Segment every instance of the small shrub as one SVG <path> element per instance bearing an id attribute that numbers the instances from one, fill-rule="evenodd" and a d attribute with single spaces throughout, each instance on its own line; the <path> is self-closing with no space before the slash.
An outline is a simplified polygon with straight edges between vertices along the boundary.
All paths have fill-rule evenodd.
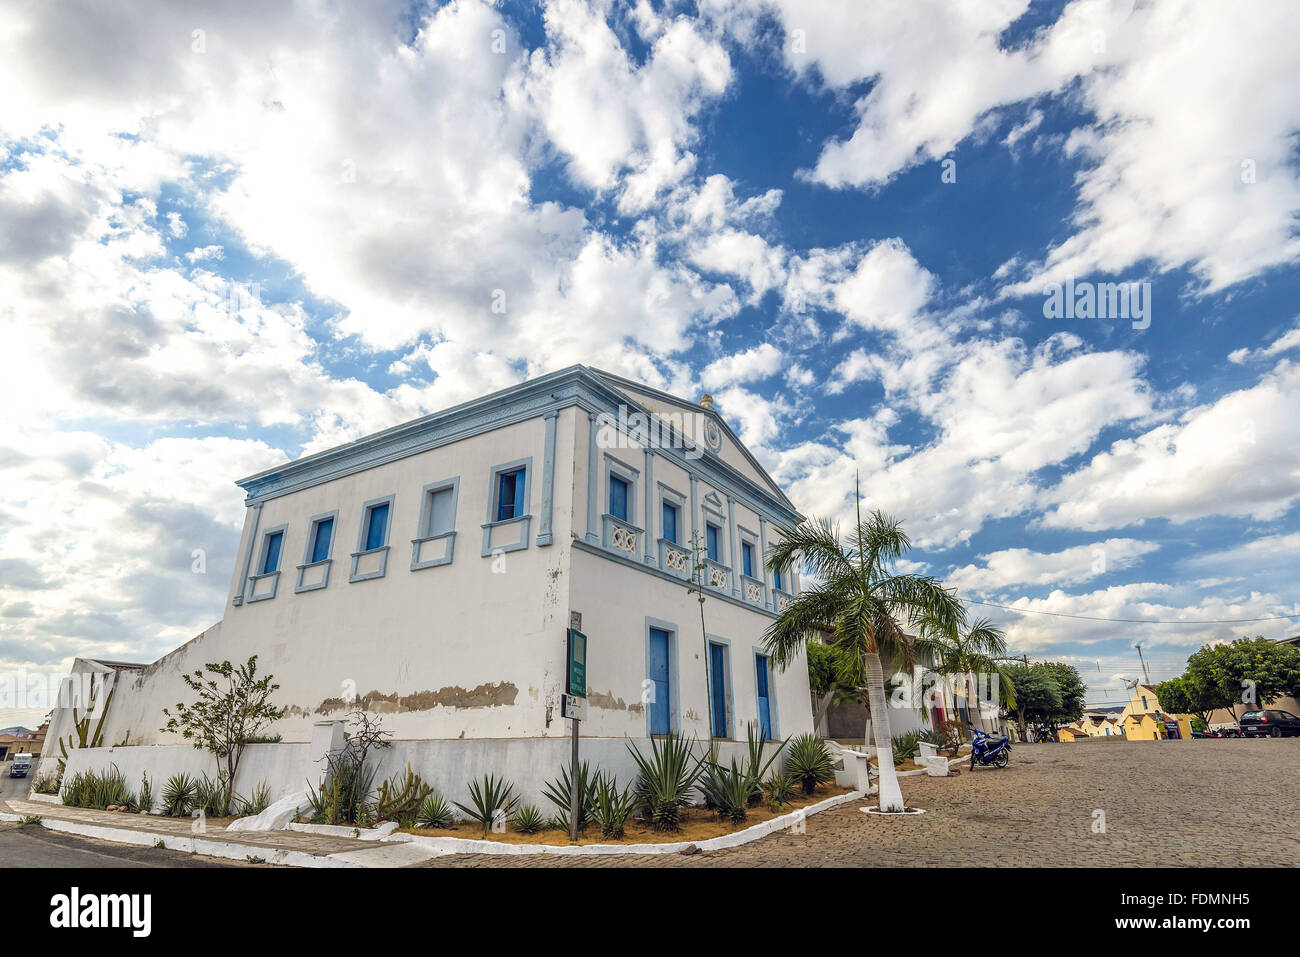
<path id="1" fill-rule="evenodd" d="M 53 773 L 37 777 L 34 783 L 33 788 L 36 793 L 50 795 L 58 793 L 60 788 L 60 777 L 56 774 Z"/>
<path id="2" fill-rule="evenodd" d="M 651 738 L 651 756 L 643 756 L 633 743 L 628 745 L 638 766 L 639 774 L 634 788 L 636 806 L 644 810 L 649 817 L 654 828 L 661 831 L 675 831 L 679 829 L 679 813 L 681 807 L 687 806 L 691 792 L 704 770 L 704 756 L 694 756 L 694 740 L 688 743 L 678 735 L 670 734 L 662 738 Z"/>
<path id="3" fill-rule="evenodd" d="M 166 847 L 165 841 L 161 839 L 156 839 L 153 844 L 153 847 L 157 849 L 165 849 Z"/>
<path id="4" fill-rule="evenodd" d="M 454 824 L 454 813 L 449 802 L 436 790 L 431 790 L 421 803 L 416 816 L 416 821 L 419 827 L 426 828 L 448 828 Z"/>
<path id="5" fill-rule="evenodd" d="M 637 799 L 631 786 L 619 791 L 616 777 L 601 774 L 597 776 L 592 818 L 601 830 L 602 836 L 613 839 L 621 839 L 625 833 L 626 822 L 637 806 Z"/>
<path id="6" fill-rule="evenodd" d="M 910 731 L 892 738 L 892 754 L 894 766 L 898 766 L 906 760 L 916 754 L 921 737 L 918 731 Z"/>
<path id="7" fill-rule="evenodd" d="M 565 831 L 569 829 L 572 780 L 569 765 L 562 766 L 560 777 L 544 785 L 543 794 L 558 810 L 556 818 L 565 821 L 562 826 Z M 588 762 L 581 762 L 578 771 L 578 828 L 579 832 L 585 831 L 591 819 L 595 798 L 596 784 L 600 774 L 592 775 Z"/>
<path id="8" fill-rule="evenodd" d="M 749 801 L 757 782 L 732 758 L 728 768 L 714 762 L 708 763 L 701 780 L 700 787 L 710 807 L 714 809 L 720 819 L 734 823 L 746 820 Z"/>
<path id="9" fill-rule="evenodd" d="M 162 803 L 162 813 L 167 816 L 176 817 L 187 817 L 195 807 L 196 785 L 194 780 L 189 774 L 179 773 L 171 776 L 168 780 L 163 792 Z"/>
<path id="10" fill-rule="evenodd" d="M 264 781 L 254 787 L 247 799 L 237 798 L 236 803 L 237 809 L 232 812 L 241 817 L 259 815 L 272 803 L 269 784 Z"/>
<path id="11" fill-rule="evenodd" d="M 422 781 L 421 776 L 414 773 L 408 763 L 404 778 L 399 779 L 395 776 L 385 781 L 380 788 L 376 805 L 376 816 L 379 821 L 389 820 L 397 822 L 400 827 L 407 828 L 414 826 L 420 807 L 433 789 Z"/>
<path id="12" fill-rule="evenodd" d="M 154 808 L 155 798 L 152 785 L 146 772 L 142 772 L 142 778 L 140 787 L 138 793 L 137 803 L 139 810 L 147 814 L 151 814 Z"/>
<path id="13" fill-rule="evenodd" d="M 499 778 L 494 775 L 487 775 L 479 780 L 470 783 L 470 805 L 453 803 L 472 820 L 481 824 L 483 837 L 486 838 L 496 816 L 500 814 L 508 819 L 520 799 L 513 795 L 513 786 L 503 778 Z"/>
<path id="14" fill-rule="evenodd" d="M 225 783 L 220 778 L 212 779 L 205 772 L 194 784 L 194 794 L 190 810 L 201 810 L 206 817 L 223 817 L 228 816 L 230 809 L 226 794 Z"/>
<path id="15" fill-rule="evenodd" d="M 765 742 L 757 725 L 753 722 L 747 722 L 747 756 L 746 771 L 753 785 L 748 802 L 749 807 L 757 806 L 763 795 L 762 782 L 769 770 L 788 743 L 789 739 L 783 741 L 764 759 Z"/>
<path id="16" fill-rule="evenodd" d="M 511 822 L 516 831 L 523 834 L 534 834 L 545 828 L 546 822 L 542 813 L 535 805 L 525 804 L 515 814 Z"/>
<path id="17" fill-rule="evenodd" d="M 325 777 L 318 788 L 308 785 L 308 802 L 311 810 L 310 819 L 312 823 L 370 826 L 375 821 L 375 808 L 371 800 L 375 770 L 364 763 L 364 758 L 351 748 L 328 757 Z"/>
<path id="18" fill-rule="evenodd" d="M 20 823 L 26 825 L 41 824 L 43 819 L 40 815 L 26 815 L 21 818 Z"/>
<path id="19" fill-rule="evenodd" d="M 799 782 L 804 794 L 809 795 L 813 794 L 817 787 L 833 780 L 834 776 L 830 754 L 823 741 L 811 732 L 793 739 L 787 751 L 783 769 Z"/>
<path id="20" fill-rule="evenodd" d="M 964 741 L 967 727 L 962 721 L 949 719 L 940 722 L 935 726 L 934 731 L 938 739 L 939 746 L 946 750 L 956 751 Z"/>
<path id="21" fill-rule="evenodd" d="M 779 812 L 793 801 L 798 783 L 797 779 L 787 771 L 783 770 L 771 776 L 763 786 L 770 808 L 775 812 Z"/>

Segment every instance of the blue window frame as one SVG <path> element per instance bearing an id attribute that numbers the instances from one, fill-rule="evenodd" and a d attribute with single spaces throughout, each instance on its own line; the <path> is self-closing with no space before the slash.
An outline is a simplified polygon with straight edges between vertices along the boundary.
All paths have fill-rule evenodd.
<path id="1" fill-rule="evenodd" d="M 368 512 L 366 522 L 365 550 L 370 551 L 387 545 L 388 521 L 390 510 L 390 504 L 386 502 L 371 507 Z"/>
<path id="2" fill-rule="evenodd" d="M 756 655 L 756 681 L 759 724 L 764 741 L 773 739 L 771 715 L 771 705 L 769 689 L 769 674 L 768 657 L 764 655 Z"/>
<path id="3" fill-rule="evenodd" d="M 773 585 L 776 590 L 783 590 L 782 575 L 780 568 L 773 569 Z"/>
<path id="4" fill-rule="evenodd" d="M 742 571 L 745 576 L 753 577 L 753 563 L 754 549 L 752 544 L 748 542 L 742 542 L 741 546 L 742 556 Z"/>
<path id="5" fill-rule="evenodd" d="M 663 532 L 662 537 L 666 540 L 675 544 L 679 542 L 678 535 L 678 522 L 679 508 L 666 500 L 662 505 L 662 520 Z"/>
<path id="6" fill-rule="evenodd" d="M 314 525 L 312 546 L 309 559 L 312 564 L 323 561 L 329 557 L 334 523 L 334 519 L 331 517 L 320 520 Z"/>
<path id="7" fill-rule="evenodd" d="M 651 734 L 667 734 L 671 732 L 670 666 L 669 651 L 671 638 L 669 632 L 651 626 L 648 639 L 649 645 L 648 653 L 649 679 L 652 685 L 653 696 L 649 704 L 649 725 Z"/>
<path id="8" fill-rule="evenodd" d="M 523 492 L 526 486 L 526 469 L 522 467 L 499 473 L 498 478 L 496 521 L 504 521 L 513 519 L 523 514 Z"/>
<path id="9" fill-rule="evenodd" d="M 280 558 L 285 534 L 281 531 L 276 531 L 267 535 L 264 545 L 262 563 L 260 573 L 265 575 L 279 571 Z"/>
<path id="10" fill-rule="evenodd" d="M 628 500 L 629 486 L 627 481 L 616 475 L 611 474 L 609 478 L 609 514 L 623 521 L 628 521 Z"/>
<path id="11" fill-rule="evenodd" d="M 716 525 L 712 523 L 706 523 L 706 552 L 709 559 L 715 561 L 720 561 L 719 554 L 719 538 L 720 528 Z"/>
<path id="12" fill-rule="evenodd" d="M 713 736 L 719 738 L 727 738 L 727 719 L 726 674 L 724 649 L 721 644 L 709 643 L 709 673 Z"/>

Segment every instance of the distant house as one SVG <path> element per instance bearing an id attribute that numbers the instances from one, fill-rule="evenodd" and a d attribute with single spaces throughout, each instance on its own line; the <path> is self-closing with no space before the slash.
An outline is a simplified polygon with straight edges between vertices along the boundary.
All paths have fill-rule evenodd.
<path id="1" fill-rule="evenodd" d="M 1190 715 L 1173 715 L 1162 712 L 1131 714 L 1126 717 L 1124 724 L 1124 733 L 1129 740 L 1150 740 L 1191 739 L 1192 733 Z"/>
<path id="2" fill-rule="evenodd" d="M 0 732 L 0 761 L 6 760 L 18 754 L 27 753 L 40 756 L 48 728 L 48 724 L 44 724 L 35 731 L 22 727 L 7 728 Z"/>

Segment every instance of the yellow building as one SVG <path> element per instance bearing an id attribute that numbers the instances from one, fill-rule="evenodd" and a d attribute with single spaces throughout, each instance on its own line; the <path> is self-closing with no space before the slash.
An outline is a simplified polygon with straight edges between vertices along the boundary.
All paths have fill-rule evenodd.
<path id="1" fill-rule="evenodd" d="M 1065 743 L 1071 743 L 1077 740 L 1089 738 L 1088 732 L 1078 727 L 1066 725 L 1057 729 L 1058 741 Z"/>
<path id="2" fill-rule="evenodd" d="M 1179 738 L 1188 739 L 1192 737 L 1190 715 L 1173 715 L 1160 712 L 1153 713 L 1131 714 L 1124 719 L 1124 733 L 1129 740 L 1163 740 Z"/>

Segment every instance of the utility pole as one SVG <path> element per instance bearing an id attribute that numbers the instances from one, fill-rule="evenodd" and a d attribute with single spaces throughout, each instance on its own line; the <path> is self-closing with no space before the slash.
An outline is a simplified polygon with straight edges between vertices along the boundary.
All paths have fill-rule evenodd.
<path id="1" fill-rule="evenodd" d="M 1139 641 L 1134 647 L 1138 650 L 1143 672 L 1144 678 L 1145 679 L 1144 683 L 1150 686 L 1150 679 L 1142 652 L 1141 644 Z"/>

